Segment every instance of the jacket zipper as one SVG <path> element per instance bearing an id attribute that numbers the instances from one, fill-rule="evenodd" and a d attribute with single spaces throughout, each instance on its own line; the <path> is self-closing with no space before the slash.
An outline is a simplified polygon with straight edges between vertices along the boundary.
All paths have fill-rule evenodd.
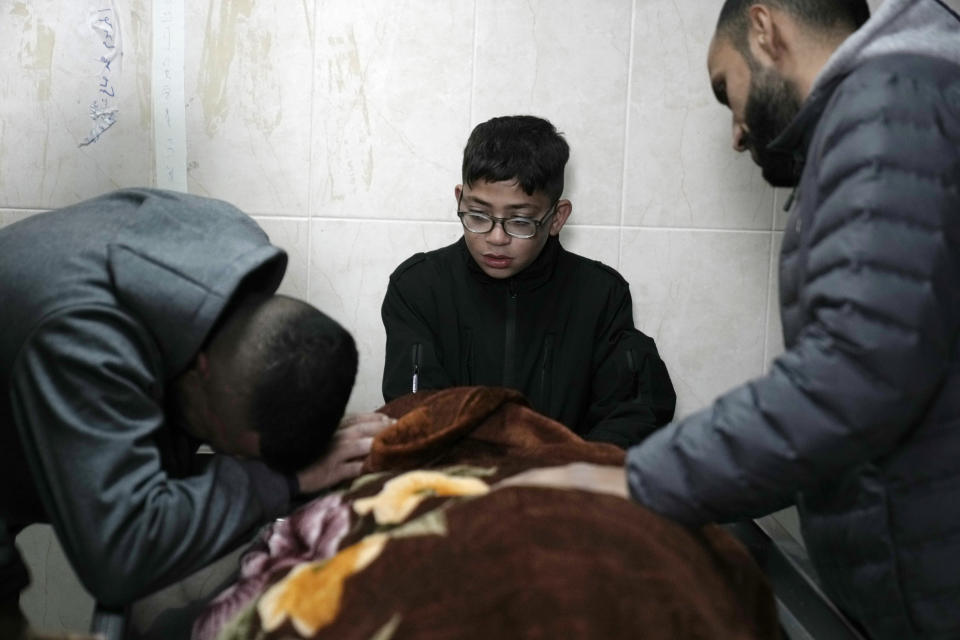
<path id="1" fill-rule="evenodd" d="M 505 330 L 503 382 L 503 386 L 510 388 L 516 388 L 516 374 L 514 362 L 516 337 L 517 312 L 518 304 L 518 293 L 513 282 L 509 282 L 509 296 L 507 304 L 507 318 Z"/>
<path id="2" fill-rule="evenodd" d="M 630 375 L 632 392 L 635 399 L 641 399 L 638 371 L 638 364 L 632 348 L 626 350 L 627 367 Z"/>
<path id="3" fill-rule="evenodd" d="M 412 370 L 411 393 L 416 393 L 419 388 L 419 380 L 421 361 L 421 356 L 422 348 L 421 343 L 415 343 L 412 347 L 412 351 L 411 355 L 412 361 Z"/>
<path id="4" fill-rule="evenodd" d="M 473 341 L 472 330 L 466 328 L 464 335 L 464 352 L 465 356 L 464 361 L 465 370 L 464 375 L 465 385 L 474 385 L 474 373 L 473 375 L 474 364 Z"/>
<path id="5" fill-rule="evenodd" d="M 552 334 L 548 334 L 545 339 L 544 346 L 544 353 L 541 365 L 540 380 L 540 391 L 539 396 L 542 403 L 541 411 L 547 411 L 549 407 L 549 382 L 548 378 L 549 370 L 549 365 L 551 361 L 553 336 Z"/>
<path id="6" fill-rule="evenodd" d="M 783 208 L 783 212 L 790 212 L 798 197 L 799 183 L 802 176 L 806 159 L 804 155 L 796 152 L 795 151 L 793 160 L 794 162 L 794 171 L 797 184 L 794 185 L 787 199 Z"/>

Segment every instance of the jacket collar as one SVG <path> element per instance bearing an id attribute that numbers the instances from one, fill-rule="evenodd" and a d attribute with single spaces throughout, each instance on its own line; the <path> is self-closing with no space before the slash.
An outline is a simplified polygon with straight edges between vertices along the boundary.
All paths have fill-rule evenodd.
<path id="1" fill-rule="evenodd" d="M 806 160 L 807 152 L 817 126 L 823 114 L 830 99 L 844 77 L 836 77 L 830 82 L 821 86 L 808 96 L 798 113 L 784 131 L 768 145 L 767 151 L 774 154 L 791 156 L 794 174 L 799 182 Z"/>
<path id="2" fill-rule="evenodd" d="M 864 25 L 846 39 L 832 55 L 814 81 L 813 90 L 791 125 L 768 146 L 768 152 L 793 154 L 795 174 L 799 177 L 813 133 L 830 98 L 841 81 L 866 62 L 891 54 L 913 54 L 954 61 L 960 53 L 960 17 L 955 13 L 960 3 L 956 0 L 886 0 Z"/>
<path id="3" fill-rule="evenodd" d="M 558 236 L 550 236 L 540 254 L 532 264 L 518 274 L 506 279 L 497 279 L 486 274 L 475 261 L 467 249 L 465 239 L 461 237 L 457 244 L 468 271 L 480 282 L 487 285 L 495 286 L 499 285 L 508 287 L 511 291 L 522 292 L 535 290 L 551 279 L 562 250 Z"/>

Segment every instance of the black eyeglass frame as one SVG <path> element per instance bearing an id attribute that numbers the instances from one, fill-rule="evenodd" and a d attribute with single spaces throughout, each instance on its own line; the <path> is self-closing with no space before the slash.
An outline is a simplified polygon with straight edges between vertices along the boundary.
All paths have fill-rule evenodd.
<path id="1" fill-rule="evenodd" d="M 492 232 L 498 222 L 508 236 L 519 239 L 530 239 L 537 236 L 542 226 L 546 224 L 549 220 L 556 212 L 556 208 L 560 199 L 555 200 L 553 204 L 549 207 L 546 214 L 540 220 L 524 217 L 502 218 L 488 215 L 484 213 L 467 211 L 460 211 L 460 202 L 463 196 L 462 191 L 458 203 L 458 209 L 457 214 L 465 231 L 476 234 L 484 234 Z M 534 225 L 534 230 L 532 234 L 528 235 L 517 235 L 509 231 L 506 226 L 506 222 L 521 219 Z M 476 231 L 467 227 L 463 217 L 469 215 L 484 218 L 490 221 L 490 228 L 485 231 Z"/>

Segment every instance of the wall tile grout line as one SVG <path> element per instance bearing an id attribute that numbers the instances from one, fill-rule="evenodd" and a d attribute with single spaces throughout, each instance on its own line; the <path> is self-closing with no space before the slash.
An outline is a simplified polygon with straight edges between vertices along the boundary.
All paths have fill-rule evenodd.
<path id="1" fill-rule="evenodd" d="M 568 229 L 601 230 L 648 231 L 652 232 L 740 234 L 761 235 L 771 235 L 771 231 L 764 229 L 732 228 L 688 227 L 675 227 L 663 226 L 592 224 L 571 223 L 564 226 Z M 352 222 L 368 224 L 429 225 L 459 226 L 459 223 L 444 219 L 416 219 L 345 217 L 341 216 L 292 216 L 287 215 L 279 216 L 266 213 L 255 213 L 255 217 L 277 221 L 286 221 L 297 222 L 315 218 L 329 222 Z"/>
<path id="2" fill-rule="evenodd" d="M 470 92 L 468 122 L 467 131 L 471 130 L 474 124 L 474 114 L 476 95 L 476 83 L 479 35 L 478 31 L 479 27 L 479 6 L 480 0 L 474 0 L 473 39 L 471 69 Z"/>
<path id="3" fill-rule="evenodd" d="M 626 85 L 624 126 L 620 202 L 620 220 L 618 237 L 617 269 L 621 271 L 624 267 L 623 262 L 624 231 L 625 227 L 627 200 L 627 184 L 631 123 L 631 106 L 633 87 L 633 63 L 635 54 L 636 4 L 637 0 L 633 0 L 631 4 L 631 12 L 629 36 L 628 57 Z"/>
<path id="4" fill-rule="evenodd" d="M 308 167 L 306 205 L 306 231 L 307 235 L 305 292 L 304 297 L 310 302 L 312 276 L 313 268 L 313 236 L 314 200 L 313 196 L 314 178 L 315 137 L 317 92 L 317 31 L 319 23 L 320 5 L 319 0 L 314 0 L 313 7 L 313 21 L 310 30 L 311 54 L 311 74 L 309 139 L 308 144 Z"/>

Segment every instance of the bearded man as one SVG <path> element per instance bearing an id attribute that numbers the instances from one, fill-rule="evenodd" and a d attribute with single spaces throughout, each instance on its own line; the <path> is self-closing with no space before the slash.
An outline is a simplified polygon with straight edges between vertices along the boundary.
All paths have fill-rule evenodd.
<path id="1" fill-rule="evenodd" d="M 655 433 L 628 454 L 628 479 L 633 498 L 661 513 L 690 524 L 755 517 L 797 503 L 804 539 L 821 580 L 831 598 L 874 638 L 960 638 L 960 464 L 960 185 L 960 17 L 937 0 L 887 0 L 872 18 L 863 0 L 726 0 L 707 58 L 714 95 L 733 112 L 733 148 L 751 153 L 768 183 L 794 187 L 780 259 L 780 304 L 786 349 L 766 375 L 720 397 L 710 408 Z"/>
<path id="2" fill-rule="evenodd" d="M 780 260 L 780 306 L 786 349 L 765 375 L 721 396 L 707 409 L 654 432 L 628 453 L 627 469 L 575 466 L 540 471 L 527 481 L 622 491 L 626 483 L 633 499 L 670 518 L 691 525 L 755 518 L 797 503 L 807 548 L 828 596 L 872 639 L 960 638 L 960 378 L 960 19 L 956 0 L 887 0 L 871 18 L 864 0 L 726 0 L 707 57 L 714 95 L 732 112 L 733 148 L 751 153 L 767 181 L 776 186 L 794 186 Z"/>

